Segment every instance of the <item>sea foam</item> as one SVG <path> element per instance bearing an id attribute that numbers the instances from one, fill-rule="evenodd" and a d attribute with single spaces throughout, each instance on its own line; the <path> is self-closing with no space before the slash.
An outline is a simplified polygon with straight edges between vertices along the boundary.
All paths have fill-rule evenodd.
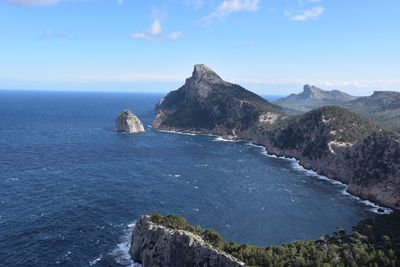
<path id="1" fill-rule="evenodd" d="M 132 240 L 132 232 L 136 224 L 136 221 L 131 224 L 127 225 L 127 229 L 125 229 L 124 234 L 121 238 L 120 242 L 113 250 L 110 254 L 114 259 L 116 263 L 122 266 L 135 267 L 141 267 L 142 265 L 133 261 L 130 254 L 130 248 Z"/>

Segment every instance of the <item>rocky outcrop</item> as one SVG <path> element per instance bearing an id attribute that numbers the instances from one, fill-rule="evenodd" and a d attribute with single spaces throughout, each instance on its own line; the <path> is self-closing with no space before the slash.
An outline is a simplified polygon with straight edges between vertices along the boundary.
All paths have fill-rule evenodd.
<path id="1" fill-rule="evenodd" d="M 117 130 L 131 134 L 136 133 L 140 133 L 145 131 L 142 123 L 137 116 L 132 113 L 131 111 L 127 109 L 120 113 L 115 122 Z"/>
<path id="2" fill-rule="evenodd" d="M 156 129 L 182 131 L 187 131 L 199 133 L 210 133 L 214 134 L 235 136 L 238 131 L 242 132 L 254 129 L 256 125 L 272 126 L 276 125 L 285 115 L 281 112 L 280 108 L 270 103 L 266 100 L 238 85 L 227 82 L 205 65 L 200 64 L 195 66 L 192 76 L 186 80 L 185 84 L 177 90 L 171 92 L 164 98 L 159 103 L 156 107 L 156 118 L 151 126 Z"/>
<path id="3" fill-rule="evenodd" d="M 150 216 L 142 216 L 137 223 L 133 232 L 131 248 L 130 252 L 134 261 L 143 264 L 144 267 L 153 266 L 173 267 L 188 266 L 200 266 L 204 267 L 209 266 L 230 266 L 234 267 L 239 266 L 244 266 L 244 263 L 240 261 L 228 254 L 217 250 L 207 243 L 199 236 L 188 231 L 171 229 L 159 224 L 154 223 L 150 220 Z"/>

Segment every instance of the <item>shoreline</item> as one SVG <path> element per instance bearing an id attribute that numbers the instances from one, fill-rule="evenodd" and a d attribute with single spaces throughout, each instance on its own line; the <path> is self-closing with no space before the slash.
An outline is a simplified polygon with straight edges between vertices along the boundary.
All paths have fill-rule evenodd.
<path id="1" fill-rule="evenodd" d="M 264 151 L 260 152 L 267 157 L 279 159 L 288 161 L 292 163 L 290 167 L 294 170 L 305 172 L 307 176 L 314 177 L 328 182 L 334 185 L 338 185 L 343 187 L 342 194 L 347 196 L 353 200 L 357 201 L 371 208 L 368 210 L 373 213 L 381 215 L 393 213 L 393 209 L 382 205 L 382 204 L 372 201 L 368 199 L 364 199 L 358 196 L 348 192 L 348 185 L 338 180 L 322 175 L 318 174 L 315 170 L 307 169 L 299 163 L 301 161 L 293 157 L 280 156 L 273 154 L 269 154 L 265 146 L 253 143 L 254 142 L 250 140 L 240 139 L 227 139 L 222 136 L 213 134 L 199 133 L 182 132 L 174 130 L 169 130 L 155 129 L 151 127 L 151 129 L 157 131 L 165 133 L 170 133 L 183 135 L 194 136 L 201 136 L 214 137 L 214 142 L 246 142 L 250 146 L 260 148 Z M 378 210 L 384 210 L 381 212 Z"/>

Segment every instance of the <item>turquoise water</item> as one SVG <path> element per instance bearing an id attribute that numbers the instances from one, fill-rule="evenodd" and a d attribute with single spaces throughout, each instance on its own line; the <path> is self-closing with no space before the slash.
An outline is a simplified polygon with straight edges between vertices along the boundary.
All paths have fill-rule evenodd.
<path id="1" fill-rule="evenodd" d="M 245 142 L 222 142 L 219 138 L 204 136 L 193 136 L 159 132 L 149 129 L 142 135 L 127 135 L 114 132 L 114 119 L 121 110 L 127 107 L 132 109 L 142 120 L 147 127 L 154 117 L 153 108 L 161 96 L 154 94 L 101 93 L 25 92 L 0 91 L 0 266 L 128 266 L 132 264 L 127 253 L 129 246 L 131 229 L 139 215 L 157 211 L 185 216 L 190 223 L 215 228 L 225 239 L 259 245 L 274 245 L 301 239 L 309 240 L 333 231 L 339 226 L 349 229 L 362 218 L 374 216 L 369 207 L 343 193 L 343 186 L 319 179 L 297 167 L 294 162 L 265 156 L 262 149 Z"/>

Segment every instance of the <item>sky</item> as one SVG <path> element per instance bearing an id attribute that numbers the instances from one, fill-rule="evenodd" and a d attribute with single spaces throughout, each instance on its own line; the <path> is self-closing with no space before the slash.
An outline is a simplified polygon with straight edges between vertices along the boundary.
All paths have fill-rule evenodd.
<path id="1" fill-rule="evenodd" d="M 300 92 L 304 84 L 312 84 L 328 90 L 339 89 L 355 95 L 368 95 L 377 90 L 400 90 L 400 0 L 163 0 L 0 0 L 0 89 L 165 92 L 176 89 L 191 75 L 194 64 L 203 63 L 215 70 L 225 80 L 239 84 L 257 93 L 273 95 L 281 95 Z"/>

